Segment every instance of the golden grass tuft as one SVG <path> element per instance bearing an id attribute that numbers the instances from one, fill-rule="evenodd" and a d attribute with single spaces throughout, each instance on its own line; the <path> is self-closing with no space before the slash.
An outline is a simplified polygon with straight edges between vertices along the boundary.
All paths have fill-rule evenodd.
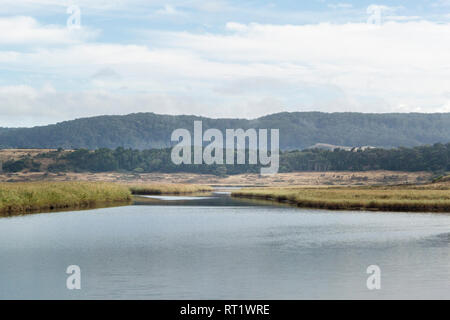
<path id="1" fill-rule="evenodd" d="M 187 194 L 203 192 L 210 192 L 214 189 L 212 187 L 203 185 L 185 184 L 144 184 L 140 185 L 133 185 L 129 187 L 132 193 L 136 195 L 147 195 L 176 194 Z"/>
<path id="2" fill-rule="evenodd" d="M 212 191 L 212 187 L 199 185 L 175 184 L 126 185 L 118 183 L 96 182 L 22 182 L 18 183 L 0 183 L 0 213 L 5 214 L 12 214 L 42 211 L 47 211 L 56 209 L 92 207 L 105 204 L 116 203 L 125 203 L 131 201 L 133 194 L 183 194 Z"/>
<path id="3" fill-rule="evenodd" d="M 233 192 L 231 196 L 238 197 L 260 199 L 272 200 L 294 204 L 300 207 L 340 210 L 372 210 L 395 211 L 438 212 L 450 212 L 450 188 L 439 186 L 434 187 L 430 186 L 421 187 L 407 186 L 394 186 L 392 187 L 339 187 L 315 188 L 309 187 L 281 188 L 266 188 L 246 189 Z"/>
<path id="4" fill-rule="evenodd" d="M 28 212 L 68 208 L 87 207 L 105 203 L 131 201 L 131 193 L 129 189 L 122 185 L 110 183 L 74 182 L 29 182 L 25 183 L 0 183 L 0 213 L 24 213 Z"/>

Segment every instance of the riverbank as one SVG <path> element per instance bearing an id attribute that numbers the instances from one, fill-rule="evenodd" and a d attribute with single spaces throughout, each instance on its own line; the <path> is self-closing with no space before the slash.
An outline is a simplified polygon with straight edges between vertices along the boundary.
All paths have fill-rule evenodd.
<path id="1" fill-rule="evenodd" d="M 128 187 L 133 195 L 169 195 L 188 194 L 204 192 L 209 192 L 214 191 L 212 187 L 205 185 L 199 185 L 177 184 L 150 184 L 148 185 L 145 184 L 141 185 L 132 185 Z"/>
<path id="2" fill-rule="evenodd" d="M 96 182 L 24 182 L 22 183 L 0 183 L 0 214 L 5 215 L 68 209 L 80 209 L 106 205 L 117 205 L 129 203 L 132 199 L 132 195 L 146 195 L 153 194 L 157 195 L 166 194 L 184 194 L 213 191 L 210 186 L 188 185 L 166 184 L 153 184 L 129 185 L 118 183 Z"/>
<path id="3" fill-rule="evenodd" d="M 275 188 L 255 188 L 235 191 L 231 193 L 233 197 L 270 200 L 280 202 L 289 203 L 299 207 L 323 209 L 336 210 L 368 210 L 391 211 L 437 212 L 450 212 L 450 186 L 443 184 L 430 185 L 421 186 L 394 186 L 372 187 L 325 187 L 321 188 L 313 187 Z"/>
<path id="4" fill-rule="evenodd" d="M 131 192 L 126 186 L 108 183 L 68 182 L 32 182 L 28 183 L 0 183 L 0 213 L 14 214 L 17 213 L 25 213 L 37 211 L 52 210 L 70 208 L 79 208 L 90 207 L 104 203 L 114 203 L 131 201 Z"/>
<path id="5" fill-rule="evenodd" d="M 272 175 L 245 174 L 224 176 L 224 177 L 207 174 L 179 173 L 129 173 L 121 172 L 87 173 L 63 172 L 59 173 L 45 172 L 34 172 L 0 173 L 0 182 L 65 181 L 76 181 L 99 182 L 122 183 L 130 185 L 151 184 L 189 184 L 223 186 L 267 186 L 276 187 L 299 186 L 341 186 L 386 185 L 409 184 L 421 184 L 431 182 L 433 175 L 429 172 L 399 172 L 379 170 L 375 171 L 346 172 L 342 171 L 280 173 Z"/>

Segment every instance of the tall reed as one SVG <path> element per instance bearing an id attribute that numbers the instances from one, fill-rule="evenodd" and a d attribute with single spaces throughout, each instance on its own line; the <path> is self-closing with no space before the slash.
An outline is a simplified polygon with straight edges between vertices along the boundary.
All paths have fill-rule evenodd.
<path id="1" fill-rule="evenodd" d="M 420 188 L 396 186 L 394 187 L 345 187 L 323 188 L 300 187 L 292 188 L 269 188 L 249 189 L 239 190 L 232 193 L 232 196 L 239 197 L 261 199 L 265 199 L 291 203 L 301 207 L 342 210 L 374 210 L 397 211 L 450 212 L 450 189 L 441 186 L 434 188 Z"/>
<path id="2" fill-rule="evenodd" d="M 126 187 L 118 184 L 95 182 L 27 182 L 25 183 L 0 183 L 0 212 L 5 213 L 23 213 L 32 211 L 36 211 L 93 206 L 102 203 L 131 201 L 131 191 Z"/>

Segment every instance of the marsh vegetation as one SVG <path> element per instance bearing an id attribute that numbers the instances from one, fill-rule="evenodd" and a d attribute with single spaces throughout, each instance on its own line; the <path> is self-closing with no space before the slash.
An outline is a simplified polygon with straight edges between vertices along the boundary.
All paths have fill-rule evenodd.
<path id="1" fill-rule="evenodd" d="M 95 206 L 101 203 L 123 202 L 131 200 L 131 191 L 125 186 L 117 184 L 96 182 L 97 183 L 81 182 L 32 182 L 28 183 L 4 183 L 0 184 L 0 213 L 23 213 L 36 211 Z"/>
<path id="2" fill-rule="evenodd" d="M 433 212 L 450 212 L 450 186 L 445 184 L 430 184 L 432 185 L 418 186 L 348 187 L 296 187 L 274 188 L 256 188 L 240 190 L 233 192 L 231 196 L 236 197 L 271 200 L 290 203 L 300 207 L 325 209 L 336 210 L 367 210 L 400 211 Z"/>
<path id="3" fill-rule="evenodd" d="M 32 212 L 58 210 L 70 208 L 89 208 L 103 205 L 120 204 L 129 203 L 132 199 L 132 194 L 183 194 L 206 191 L 210 191 L 213 189 L 207 186 L 189 185 L 163 184 L 152 184 L 133 186 L 117 183 L 95 182 L 25 182 L 21 183 L 0 183 L 0 214 L 19 214 Z"/>

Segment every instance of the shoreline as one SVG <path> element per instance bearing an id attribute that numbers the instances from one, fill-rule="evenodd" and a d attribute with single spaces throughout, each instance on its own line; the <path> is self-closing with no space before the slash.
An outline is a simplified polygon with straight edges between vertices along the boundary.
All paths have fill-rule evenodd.
<path id="1" fill-rule="evenodd" d="M 131 193 L 126 187 L 116 184 L 103 183 L 71 182 L 31 182 L 27 183 L 0 183 L 0 213 L 6 215 L 23 214 L 40 211 L 51 211 L 60 209 L 81 208 L 111 203 L 123 203 L 131 200 Z"/>
<path id="2" fill-rule="evenodd" d="M 257 186 L 243 187 L 233 187 L 230 196 L 236 198 L 263 200 L 305 208 L 333 210 L 415 212 L 450 212 L 450 184 L 448 180 L 440 183 L 417 185 L 373 186 L 323 186 L 261 187 Z M 0 183 L 0 216 L 9 216 L 32 213 L 90 209 L 94 208 L 126 205 L 132 202 L 133 196 L 146 195 L 186 195 L 213 192 L 218 186 L 187 184 L 162 184 L 106 182 L 88 182 L 84 181 L 68 182 L 47 182 Z"/>
<path id="3" fill-rule="evenodd" d="M 50 181 L 54 182 L 65 181 L 76 181 L 121 183 L 129 185 L 153 184 L 180 184 L 218 186 L 248 186 L 253 187 L 274 186 L 359 186 L 382 185 L 411 184 L 421 184 L 431 182 L 433 174 L 429 172 L 409 172 L 378 170 L 376 171 L 331 171 L 323 172 L 303 171 L 262 176 L 258 174 L 243 174 L 223 176 L 224 177 L 207 174 L 181 173 L 137 173 L 115 172 L 93 173 L 86 172 L 82 173 L 68 172 L 53 173 L 49 172 L 34 172 L 0 173 L 0 182 L 30 182 L 35 181 L 39 182 Z"/>
<path id="4" fill-rule="evenodd" d="M 128 185 L 121 183 L 95 182 L 85 182 L 81 181 L 73 182 L 29 182 L 7 183 L 0 183 L 0 216 L 6 217 L 11 216 L 38 213 L 73 210 L 79 210 L 102 207 L 108 207 L 125 205 L 131 203 L 133 199 L 133 195 L 158 195 L 165 194 L 169 195 L 184 194 L 192 194 L 198 192 L 205 192 L 212 191 L 212 187 L 193 185 L 167 185 L 169 184 L 149 185 L 144 184 L 138 185 Z"/>
<path id="5" fill-rule="evenodd" d="M 304 187 L 290 188 L 256 188 L 231 192 L 232 197 L 248 199 L 268 200 L 269 201 L 287 204 L 302 208 L 333 210 L 368 211 L 409 212 L 423 212 L 446 213 L 450 213 L 450 187 L 434 186 L 429 185 L 425 187 L 413 186 L 375 187 L 362 188 L 355 187 L 329 188 L 308 188 Z"/>

